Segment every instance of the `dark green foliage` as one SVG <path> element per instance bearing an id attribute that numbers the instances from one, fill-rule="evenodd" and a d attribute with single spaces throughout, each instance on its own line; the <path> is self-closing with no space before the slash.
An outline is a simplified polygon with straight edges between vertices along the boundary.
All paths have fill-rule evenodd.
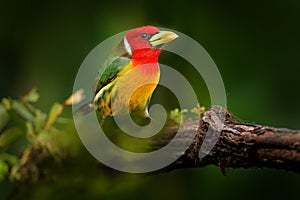
<path id="1" fill-rule="evenodd" d="M 0 106 L 0 128 L 1 134 L 11 128 L 15 135 L 8 139 L 9 144 L 4 148 L 0 146 L 0 172 L 4 181 L 0 182 L 0 200 L 5 199 L 10 194 L 15 194 L 9 199 L 56 199 L 170 199 L 174 200 L 185 199 L 244 199 L 299 199 L 300 176 L 296 174 L 273 170 L 233 170 L 224 178 L 216 167 L 188 170 L 182 170 L 138 179 L 135 175 L 112 178 L 109 174 L 96 168 L 97 163 L 82 146 L 71 120 L 66 123 L 62 117 L 48 128 L 51 135 L 39 131 L 44 129 L 50 107 L 57 101 L 63 102 L 67 94 L 71 93 L 77 71 L 85 57 L 94 47 L 107 38 L 122 31 L 148 24 L 177 30 L 190 36 L 201 44 L 209 53 L 217 65 L 223 78 L 228 96 L 228 109 L 237 116 L 250 122 L 294 129 L 299 129 L 300 111 L 299 75 L 300 71 L 299 49 L 300 45 L 300 1 L 291 0 L 283 1 L 172 1 L 164 2 L 156 0 L 148 1 L 35 1 L 2 0 L 0 4 L 0 91 L 1 98 L 9 96 L 18 97 L 34 86 L 38 86 L 41 99 L 37 103 L 33 103 L 38 96 L 29 95 L 31 100 L 22 99 L 14 100 L 9 98 L 2 99 Z M 59 144 L 60 154 L 64 159 L 60 161 L 54 160 L 52 155 L 44 160 L 43 168 L 39 168 L 39 181 L 16 184 L 17 180 L 9 181 L 11 170 L 18 163 L 26 146 L 35 146 L 36 134 L 53 139 L 50 142 Z M 201 105 L 209 107 L 209 95 L 204 82 L 183 59 L 163 52 L 159 62 L 172 66 L 188 77 L 199 96 Z M 171 99 L 163 95 L 160 90 L 153 95 L 152 102 L 162 102 L 169 110 L 174 109 Z M 28 110 L 30 114 L 19 114 L 10 107 L 15 100 Z M 70 109 L 65 109 L 63 116 L 70 118 Z M 29 119 L 33 116 L 33 121 L 25 121 L 24 116 Z M 64 160 L 68 153 L 71 159 Z"/>
<path id="2" fill-rule="evenodd" d="M 59 118 L 64 108 L 67 104 L 54 103 L 48 114 L 33 106 L 39 100 L 39 95 L 35 88 L 23 97 L 19 99 L 3 98 L 0 107 L 0 182 L 8 179 L 13 182 L 37 181 L 41 173 L 38 165 L 41 160 L 47 157 L 51 157 L 56 160 L 64 157 L 63 147 L 58 140 L 54 140 L 55 137 L 63 136 L 64 132 L 57 128 L 55 125 L 70 124 L 71 120 Z M 59 123 L 59 121 L 64 121 L 63 123 Z"/>

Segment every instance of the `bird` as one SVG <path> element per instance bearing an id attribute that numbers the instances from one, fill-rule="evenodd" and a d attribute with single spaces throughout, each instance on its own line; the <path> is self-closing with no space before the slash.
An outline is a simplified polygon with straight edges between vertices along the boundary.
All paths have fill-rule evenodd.
<path id="1" fill-rule="evenodd" d="M 80 107 L 75 113 L 85 114 L 93 110 L 98 110 L 104 120 L 108 116 L 115 116 L 125 111 L 141 113 L 141 117 L 150 118 L 148 110 L 148 105 L 151 99 L 151 97 L 159 82 L 160 76 L 160 70 L 158 60 L 160 54 L 162 50 L 163 46 L 179 37 L 177 34 L 172 31 L 164 31 L 154 26 L 149 25 L 129 30 L 118 45 L 111 52 L 107 59 L 103 64 L 96 79 L 93 90 L 94 95 L 92 101 Z"/>

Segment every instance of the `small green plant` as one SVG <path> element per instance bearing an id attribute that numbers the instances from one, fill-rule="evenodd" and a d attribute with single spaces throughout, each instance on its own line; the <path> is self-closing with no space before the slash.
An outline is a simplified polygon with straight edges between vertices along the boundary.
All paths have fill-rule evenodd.
<path id="1" fill-rule="evenodd" d="M 185 117 L 184 114 L 185 113 L 189 111 L 186 109 L 178 110 L 180 109 L 176 108 L 175 109 L 170 111 L 170 115 L 169 116 L 170 120 L 171 120 L 177 124 L 180 124 L 184 118 Z"/>
<path id="2" fill-rule="evenodd" d="M 60 137 L 64 133 L 57 127 L 61 124 L 70 124 L 72 120 L 60 117 L 62 114 L 66 107 L 74 103 L 80 102 L 83 97 L 83 92 L 79 91 L 71 96 L 62 104 L 57 102 L 53 104 L 49 112 L 45 113 L 33 105 L 39 100 L 39 94 L 35 88 L 19 99 L 3 98 L 0 104 L 0 182 L 8 178 L 11 181 L 37 180 L 39 175 L 39 169 L 37 166 L 41 160 L 47 157 L 51 157 L 57 160 L 64 156 L 63 145 L 53 138 Z"/>
<path id="3" fill-rule="evenodd" d="M 176 123 L 176 124 L 180 124 L 181 122 L 187 118 L 187 114 L 189 113 L 196 114 L 198 116 L 202 116 L 205 111 L 205 107 L 203 106 L 200 107 L 198 104 L 197 106 L 193 108 L 190 111 L 186 109 L 179 110 L 181 109 L 175 108 L 175 109 L 170 111 L 169 119 Z"/>

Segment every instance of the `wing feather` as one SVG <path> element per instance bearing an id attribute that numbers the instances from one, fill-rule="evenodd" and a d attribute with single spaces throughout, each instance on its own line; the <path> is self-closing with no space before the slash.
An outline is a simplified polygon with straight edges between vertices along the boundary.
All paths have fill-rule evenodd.
<path id="1" fill-rule="evenodd" d="M 96 81 L 96 83 L 94 89 L 94 94 L 96 95 L 100 90 L 117 77 L 117 75 L 121 70 L 122 68 L 126 66 L 130 63 L 131 59 L 127 57 L 119 57 L 110 62 L 106 68 L 105 65 L 102 69 L 102 71 L 99 71 L 98 75 L 99 75 Z"/>

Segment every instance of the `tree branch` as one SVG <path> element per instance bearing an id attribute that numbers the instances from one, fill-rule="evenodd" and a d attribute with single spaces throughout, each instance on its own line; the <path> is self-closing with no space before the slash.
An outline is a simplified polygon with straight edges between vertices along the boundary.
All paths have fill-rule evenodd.
<path id="1" fill-rule="evenodd" d="M 225 168 L 251 168 L 256 167 L 261 168 L 268 167 L 266 168 L 280 169 L 300 173 L 300 131 L 266 126 L 255 124 L 249 124 L 240 122 L 234 119 L 232 115 L 225 109 L 219 106 L 215 106 L 204 113 L 204 117 L 200 121 L 194 120 L 187 121 L 182 124 L 183 130 L 180 134 L 180 138 L 179 142 L 183 142 L 189 138 L 194 137 L 193 142 L 186 151 L 181 154 L 178 160 L 164 170 L 171 170 L 181 168 L 186 168 L 201 167 L 209 165 L 219 166 L 225 176 Z M 154 141 L 154 146 L 158 147 L 166 144 L 171 140 L 176 133 L 178 127 L 174 126 L 168 128 L 164 137 Z M 210 134 L 209 140 L 204 138 Z M 211 150 L 209 148 L 210 144 L 214 146 Z M 202 144 L 205 139 L 205 145 Z M 206 155 L 204 158 L 202 155 Z"/>

